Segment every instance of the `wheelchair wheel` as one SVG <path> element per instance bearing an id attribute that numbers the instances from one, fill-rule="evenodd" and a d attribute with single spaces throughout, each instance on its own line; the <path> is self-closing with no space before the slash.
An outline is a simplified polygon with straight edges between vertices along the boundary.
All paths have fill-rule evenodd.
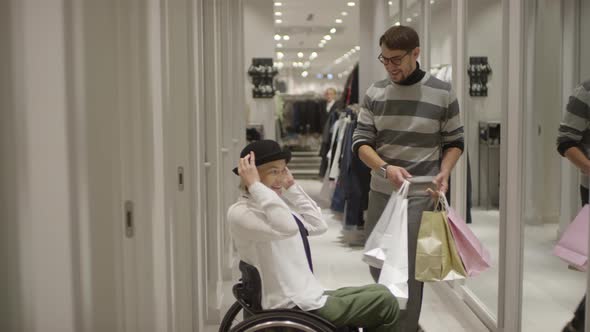
<path id="1" fill-rule="evenodd" d="M 222 320 L 219 328 L 219 332 L 229 332 L 232 328 L 238 324 L 243 321 L 243 313 L 242 306 L 237 300 L 228 310 Z M 242 313 L 242 315 L 239 314 Z"/>
<path id="2" fill-rule="evenodd" d="M 304 315 L 290 311 L 277 311 L 273 312 L 262 313 L 254 316 L 238 324 L 229 331 L 234 332 L 253 332 L 257 331 L 288 332 L 333 332 L 334 328 L 328 325 L 324 322 L 309 315 Z"/>

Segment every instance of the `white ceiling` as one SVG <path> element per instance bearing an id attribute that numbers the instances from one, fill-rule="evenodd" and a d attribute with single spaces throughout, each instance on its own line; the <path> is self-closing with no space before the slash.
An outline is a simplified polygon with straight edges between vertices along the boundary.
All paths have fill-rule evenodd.
<path id="1" fill-rule="evenodd" d="M 359 6 L 358 2 L 363 0 L 275 0 L 274 12 L 281 12 L 281 16 L 275 15 L 275 19 L 280 19 L 283 23 L 275 23 L 275 33 L 282 36 L 289 35 L 289 40 L 276 41 L 275 44 L 282 44 L 282 48 L 277 47 L 275 51 L 284 53 L 283 59 L 274 58 L 278 62 L 283 62 L 285 70 L 291 67 L 293 62 L 310 62 L 310 68 L 294 68 L 296 72 L 308 71 L 310 79 L 319 73 L 326 74 L 331 73 L 336 78 L 339 73 L 343 73 L 356 63 L 359 52 L 354 48 L 358 46 L 359 34 Z M 317 46 L 326 34 L 330 36 L 331 40 L 327 41 L 323 48 Z M 317 58 L 310 60 L 311 52 L 317 52 Z M 338 58 L 342 60 L 339 64 L 334 63 Z M 337 29 L 334 34 L 329 31 L 333 28 Z M 298 57 L 299 52 L 303 52 L 303 58 Z M 340 19 L 343 23 L 336 23 L 336 19 Z M 355 6 L 347 6 L 350 1 Z M 281 2 L 281 6 L 276 5 Z M 343 15 L 344 11 L 348 15 Z M 344 56 L 349 53 L 348 57 Z"/>

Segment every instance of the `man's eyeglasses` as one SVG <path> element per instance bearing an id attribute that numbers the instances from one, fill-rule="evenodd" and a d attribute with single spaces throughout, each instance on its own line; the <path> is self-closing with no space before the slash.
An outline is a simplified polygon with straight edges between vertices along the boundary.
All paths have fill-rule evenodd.
<path id="1" fill-rule="evenodd" d="M 412 50 L 408 50 L 404 55 L 395 57 L 389 57 L 391 58 L 384 57 L 381 53 L 378 57 L 378 59 L 382 64 L 386 65 L 390 63 L 396 66 L 398 66 L 402 64 L 403 58 L 412 52 Z"/>

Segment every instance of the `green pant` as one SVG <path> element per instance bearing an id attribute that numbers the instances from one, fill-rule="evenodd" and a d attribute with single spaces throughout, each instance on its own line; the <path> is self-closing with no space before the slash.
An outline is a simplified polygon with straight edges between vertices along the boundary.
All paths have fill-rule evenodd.
<path id="1" fill-rule="evenodd" d="M 361 327 L 368 332 L 395 332 L 400 331 L 398 327 L 399 309 L 398 303 L 396 299 L 386 287 L 382 285 L 375 284 L 358 287 L 347 287 L 325 292 L 328 296 L 326 304 L 321 308 L 312 312 L 326 319 L 338 327 L 348 326 L 353 327 Z"/>

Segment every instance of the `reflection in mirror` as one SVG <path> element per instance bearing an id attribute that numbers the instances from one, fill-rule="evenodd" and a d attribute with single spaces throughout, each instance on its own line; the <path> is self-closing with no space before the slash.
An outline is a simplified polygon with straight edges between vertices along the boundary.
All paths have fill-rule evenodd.
<path id="1" fill-rule="evenodd" d="M 468 2 L 467 29 L 467 80 L 468 90 L 464 106 L 467 119 L 465 125 L 466 150 L 463 157 L 468 159 L 466 191 L 468 209 L 466 219 L 473 231 L 490 253 L 492 258 L 492 266 L 480 275 L 466 280 L 465 289 L 483 305 L 490 316 L 497 318 L 499 249 L 499 225 L 500 147 L 504 142 L 500 141 L 502 114 L 502 106 L 501 82 L 503 82 L 502 71 L 502 32 L 499 28 L 502 24 L 502 1 L 474 0 Z M 436 39 L 437 28 L 433 26 L 433 43 Z M 433 57 L 433 64 L 437 63 Z"/>
<path id="2" fill-rule="evenodd" d="M 568 217 L 560 222 L 560 215 L 576 215 L 581 208 L 580 179 L 576 174 L 571 182 L 569 174 L 560 171 L 560 167 L 570 168 L 569 163 L 560 153 L 570 156 L 575 149 L 587 160 L 587 150 L 583 152 L 576 147 L 569 149 L 573 145 L 583 146 L 583 139 L 589 139 L 587 122 L 583 121 L 580 110 L 589 108 L 586 103 L 590 102 L 588 91 L 580 87 L 567 92 L 558 78 L 566 70 L 567 56 L 561 56 L 570 53 L 571 45 L 562 42 L 562 36 L 573 32 L 562 31 L 562 15 L 559 2 L 539 1 L 531 14 L 535 19 L 534 42 L 529 60 L 533 65 L 527 68 L 529 90 L 532 98 L 528 98 L 525 138 L 525 166 L 526 170 L 523 217 L 525 223 L 524 248 L 523 331 L 560 331 L 573 316 L 585 290 L 585 273 L 579 272 L 574 264 L 569 264 L 552 254 L 555 245 L 572 220 Z M 590 34 L 581 30 L 580 40 L 589 39 Z M 584 79 L 578 67 L 575 73 L 569 73 Z M 560 241 L 559 247 L 567 248 L 569 243 Z M 581 54 L 579 59 L 588 58 L 590 54 Z M 583 331 L 583 322 L 577 327 Z M 582 27 L 588 24 L 581 19 Z M 563 200 L 575 200 L 575 202 L 563 202 Z"/>

